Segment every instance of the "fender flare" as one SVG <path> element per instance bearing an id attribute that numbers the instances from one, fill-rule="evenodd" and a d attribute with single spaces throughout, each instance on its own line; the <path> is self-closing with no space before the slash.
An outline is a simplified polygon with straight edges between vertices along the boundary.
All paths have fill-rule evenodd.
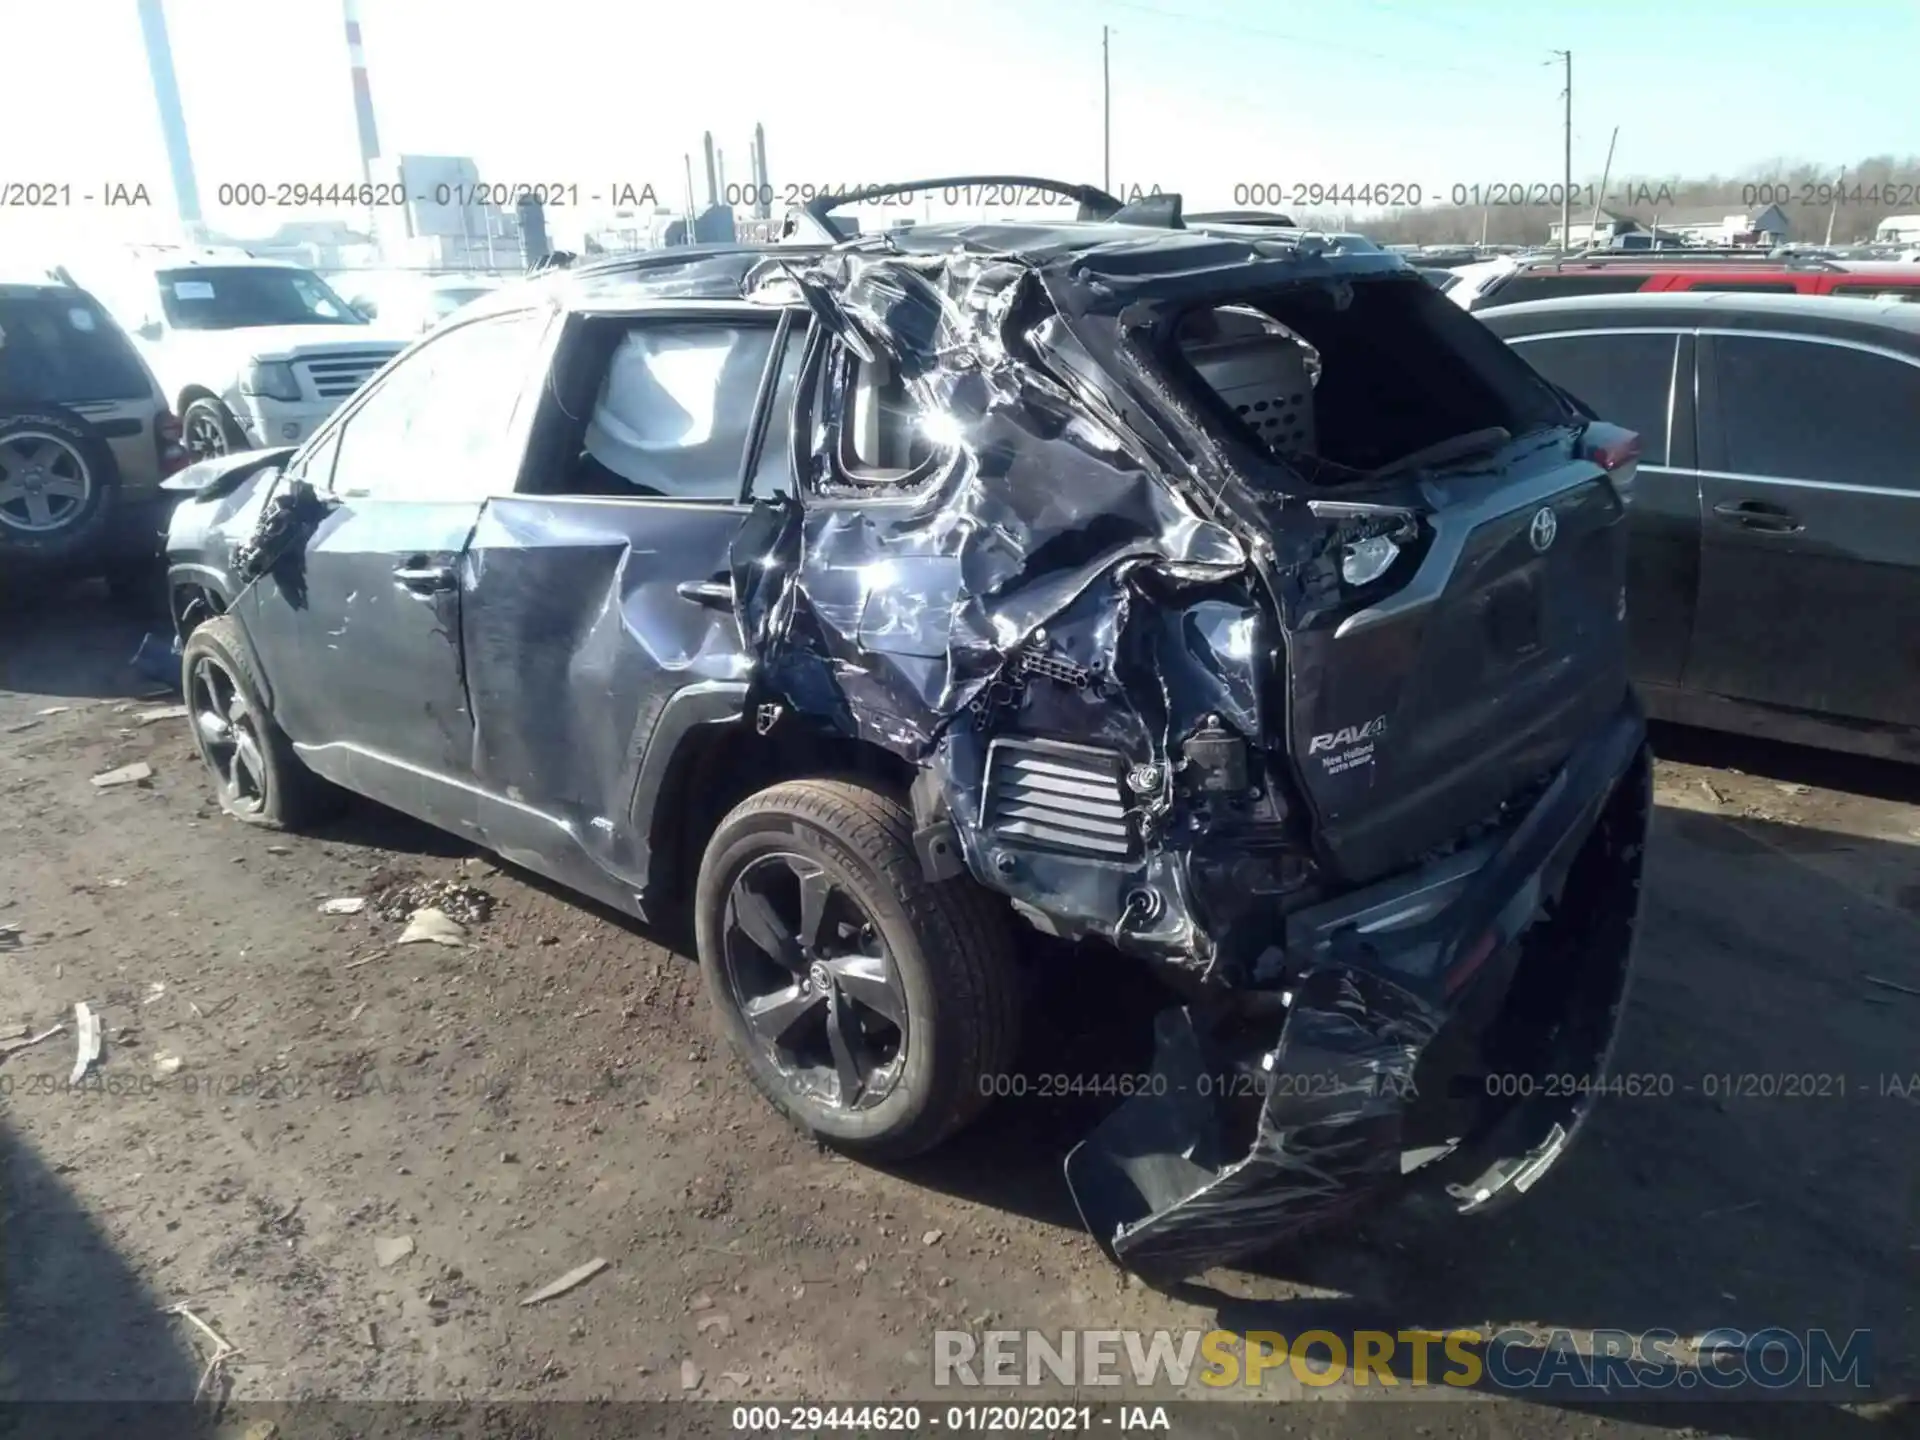
<path id="1" fill-rule="evenodd" d="M 744 719 L 749 686 L 745 681 L 706 680 L 687 685 L 669 695 L 644 743 L 629 804 L 629 819 L 634 846 L 634 869 L 643 889 L 651 878 L 653 854 L 652 838 L 668 776 L 683 757 L 694 734 L 709 727 L 736 725 Z"/>

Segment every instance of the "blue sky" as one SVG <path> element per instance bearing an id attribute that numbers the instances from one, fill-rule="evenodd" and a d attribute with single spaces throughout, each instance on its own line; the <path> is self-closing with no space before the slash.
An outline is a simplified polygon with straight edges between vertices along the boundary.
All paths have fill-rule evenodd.
<path id="1" fill-rule="evenodd" d="M 547 0 L 530 7 L 420 0 L 360 0 L 383 151 L 473 155 L 490 181 L 653 185 L 669 204 L 684 193 L 682 156 L 713 128 L 731 179 L 744 179 L 751 124 L 767 125 L 774 183 L 859 184 L 917 174 L 1001 168 L 1100 180 L 1100 25 L 1111 25 L 1114 185 L 1181 189 L 1193 209 L 1234 204 L 1236 185 L 1258 182 L 1417 183 L 1430 193 L 1458 183 L 1557 181 L 1561 167 L 1559 48 L 1575 52 L 1575 175 L 1598 175 L 1613 126 L 1621 127 L 1616 175 L 1742 174 L 1794 159 L 1840 164 L 1873 153 L 1920 154 L 1914 56 L 1920 53 L 1920 5 L 1879 0 L 1828 9 L 1797 3 L 1616 0 L 1581 6 L 1362 0 L 844 0 L 812 6 L 728 0 L 703 5 Z M 168 16 L 203 200 L 211 223 L 258 234 L 295 212 L 219 212 L 220 181 L 349 181 L 358 173 L 339 0 L 168 0 Z M 0 211 L 14 237 L 76 229 L 119 235 L 169 224 L 172 201 L 133 0 L 12 1 L 0 10 L 0 52 L 13 60 L 0 93 L 0 180 L 144 183 L 157 202 L 152 214 Z"/>

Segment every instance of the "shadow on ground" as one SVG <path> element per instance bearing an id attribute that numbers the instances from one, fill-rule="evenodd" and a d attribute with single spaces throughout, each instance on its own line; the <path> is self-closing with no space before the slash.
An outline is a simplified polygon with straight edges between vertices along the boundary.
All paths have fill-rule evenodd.
<path id="1" fill-rule="evenodd" d="M 1865 1329 L 1874 1394 L 1904 1393 L 1920 1375 L 1910 1321 L 1920 1303 L 1920 1248 L 1912 1221 L 1920 1164 L 1913 1137 L 1920 1114 L 1920 1056 L 1912 1042 L 1920 1001 L 1864 983 L 1866 972 L 1920 989 L 1920 923 L 1870 904 L 1792 858 L 1804 828 L 1662 808 L 1650 848 L 1648 904 L 1615 1072 L 1639 1077 L 1646 1096 L 1605 1098 L 1583 1140 L 1540 1186 L 1510 1210 L 1472 1222 L 1417 1205 L 1375 1215 L 1359 1228 L 1293 1245 L 1174 1293 L 1215 1311 L 1223 1328 L 1280 1332 L 1476 1328 L 1667 1330 L 1686 1338 L 1719 1327 L 1827 1331 L 1837 1352 Z M 1068 1228 L 1079 1224 L 1059 1170 L 1065 1153 L 1116 1100 L 1032 1098 L 1044 1075 L 1125 1073 L 1143 1068 L 1137 1013 L 1155 997 L 1129 992 L 1125 965 L 1102 971 L 1095 953 L 1073 956 L 1049 978 L 1051 1005 L 1018 1079 L 1030 1096 L 1001 1101 L 975 1130 L 900 1173 L 917 1182 Z M 1645 1424 L 1752 1436 L 1890 1434 L 1850 1412 L 1809 1403 L 1672 1404 L 1607 1405 L 1606 1412 Z M 1587 1397 L 1537 1396 L 1541 1403 L 1575 1411 L 1590 1408 Z M 1847 836 L 1846 845 L 1862 852 L 1905 847 Z M 1343 1299 L 1298 1299 L 1301 1286 Z"/>
<path id="2" fill-rule="evenodd" d="M 127 699 L 151 694 L 161 683 L 136 669 L 130 662 L 146 633 L 159 633 L 163 644 L 171 639 L 171 626 L 162 607 L 129 607 L 109 599 L 102 581 L 84 581 L 65 586 L 25 591 L 16 585 L 0 592 L 0 691 L 63 699 Z"/>
<path id="3" fill-rule="evenodd" d="M 1761 739 L 1656 722 L 1649 727 L 1652 746 L 1658 759 L 1741 771 L 1779 781 L 1802 784 L 1908 804 L 1920 804 L 1920 766 Z"/>
<path id="4" fill-rule="evenodd" d="M 193 1434 L 199 1422 L 189 1408 L 204 1366 L 188 1337 L 189 1321 L 162 1313 L 167 1301 L 148 1290 L 66 1183 L 5 1118 L 0 1118 L 0 1401 L 0 1416 L 19 1424 L 21 1435 Z"/>

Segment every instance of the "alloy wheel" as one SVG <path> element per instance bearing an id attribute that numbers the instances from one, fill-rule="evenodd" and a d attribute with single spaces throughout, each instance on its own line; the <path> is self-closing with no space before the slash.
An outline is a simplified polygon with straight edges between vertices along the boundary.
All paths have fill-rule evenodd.
<path id="1" fill-rule="evenodd" d="M 0 526 L 35 534 L 55 532 L 74 522 L 84 511 L 92 494 L 93 480 L 83 456 L 68 441 L 51 432 L 27 430 L 15 433 L 0 441 Z"/>
<path id="2" fill-rule="evenodd" d="M 266 804 L 268 780 L 257 723 L 232 675 L 217 661 L 204 655 L 196 661 L 190 674 L 187 700 L 200 752 L 219 786 L 224 806 L 238 813 L 258 813 Z"/>
<path id="3" fill-rule="evenodd" d="M 900 1079 L 909 1040 L 907 1001 L 899 973 L 874 920 L 854 894 L 814 860 L 787 852 L 759 856 L 742 868 L 729 891 L 722 927 L 723 967 L 748 1033 L 795 1095 L 836 1109 L 863 1110 L 882 1102 Z"/>
<path id="4" fill-rule="evenodd" d="M 224 428 L 216 417 L 203 408 L 195 410 L 188 418 L 183 439 L 184 446 L 193 461 L 224 456 L 229 452 L 228 439 Z"/>

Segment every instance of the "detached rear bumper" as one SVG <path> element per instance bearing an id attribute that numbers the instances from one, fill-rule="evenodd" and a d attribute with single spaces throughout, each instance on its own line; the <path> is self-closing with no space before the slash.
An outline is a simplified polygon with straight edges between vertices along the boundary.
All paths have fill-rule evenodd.
<path id="1" fill-rule="evenodd" d="M 1503 834 L 1434 865 L 1289 917 L 1285 950 L 1292 991 L 1276 1041 L 1269 1021 L 1202 1021 L 1186 1010 L 1164 1012 L 1157 1026 L 1155 1067 L 1148 1093 L 1126 1102 L 1067 1157 L 1067 1178 L 1088 1227 L 1126 1266 L 1171 1279 L 1243 1256 L 1411 1185 L 1440 1187 L 1462 1214 L 1489 1209 L 1526 1191 L 1566 1149 L 1602 1089 L 1629 977 L 1652 787 L 1643 718 L 1632 702 L 1574 754 L 1531 810 Z"/>

